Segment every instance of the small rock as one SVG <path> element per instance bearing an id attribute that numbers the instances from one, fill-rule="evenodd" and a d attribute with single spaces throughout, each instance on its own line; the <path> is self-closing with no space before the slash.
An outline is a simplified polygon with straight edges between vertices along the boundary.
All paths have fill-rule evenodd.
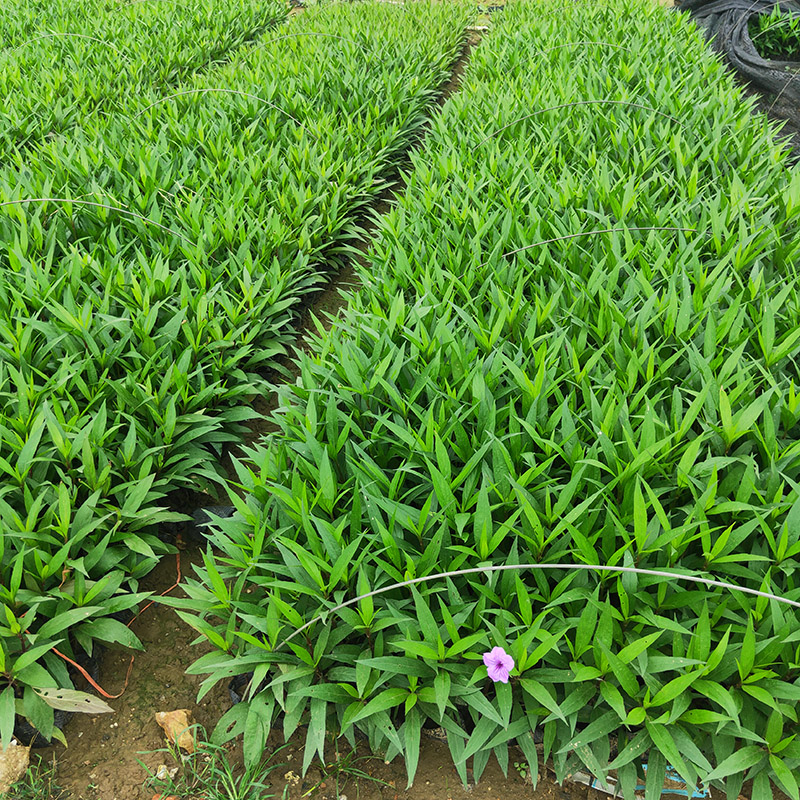
<path id="1" fill-rule="evenodd" d="M 179 747 L 189 753 L 193 753 L 195 749 L 194 737 L 191 728 L 191 711 L 187 709 L 179 709 L 171 712 L 157 712 L 155 716 L 156 722 L 165 732 L 169 740 L 177 743 Z"/>
<path id="2" fill-rule="evenodd" d="M 29 762 L 29 756 L 30 748 L 21 745 L 14 740 L 10 744 L 5 751 L 0 751 L 0 796 L 4 796 L 10 786 L 22 778 L 26 772 Z"/>
<path id="3" fill-rule="evenodd" d="M 299 783 L 301 777 L 297 775 L 292 771 L 288 771 L 284 776 L 285 780 L 295 786 Z"/>

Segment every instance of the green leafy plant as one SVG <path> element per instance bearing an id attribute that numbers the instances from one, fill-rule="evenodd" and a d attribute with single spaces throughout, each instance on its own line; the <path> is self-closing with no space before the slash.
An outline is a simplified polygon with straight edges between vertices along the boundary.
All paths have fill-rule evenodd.
<path id="1" fill-rule="evenodd" d="M 800 53 L 800 17 L 786 13 L 776 4 L 771 13 L 757 15 L 749 21 L 749 33 L 760 54 L 766 59 L 788 61 L 796 60 Z"/>
<path id="2" fill-rule="evenodd" d="M 640 0 L 615 0 L 609 6 L 511 4 L 473 55 L 461 91 L 450 99 L 414 161 L 405 196 L 384 219 L 345 315 L 316 337 L 295 385 L 282 388 L 276 431 L 248 451 L 229 494 L 239 513 L 220 523 L 185 600 L 167 601 L 216 648 L 190 668 L 205 677 L 200 694 L 233 675 L 250 674 L 245 700 L 225 714 L 213 737 L 220 742 L 243 733 L 245 752 L 257 752 L 275 726 L 287 737 L 307 725 L 304 768 L 323 756 L 326 736 L 363 737 L 386 759 L 404 756 L 410 784 L 416 774 L 422 726 L 444 726 L 454 764 L 465 784 L 469 764 L 477 781 L 493 755 L 505 772 L 518 747 L 536 782 L 540 763 L 534 733 L 560 780 L 579 769 L 603 779 L 613 769 L 624 797 L 632 798 L 639 782 L 659 793 L 669 765 L 691 786 L 707 781 L 736 799 L 746 779 L 759 800 L 778 788 L 797 799 L 800 628 L 794 608 L 769 597 L 800 600 L 796 571 L 800 545 L 800 408 L 796 386 L 800 348 L 800 176 L 786 168 L 785 150 L 687 20 Z M 490 682 L 481 657 L 501 646 L 516 662 L 509 684 Z M 668 574 L 720 582 L 695 586 Z M 767 593 L 763 597 L 731 590 L 727 584 Z M 595 565 L 649 571 L 604 572 Z M 575 56 L 598 41 L 589 60 Z"/>
<path id="3" fill-rule="evenodd" d="M 0 586 L 0 597 L 5 618 L 0 626 L 0 742 L 8 744 L 14 732 L 16 717 L 24 718 L 46 741 L 55 738 L 63 742 L 64 738 L 55 720 L 55 711 L 98 714 L 113 711 L 105 702 L 88 693 L 75 690 L 73 681 L 79 673 L 70 666 L 79 666 L 83 656 L 91 656 L 95 642 L 115 643 L 141 650 L 140 641 L 126 626 L 111 617 L 136 605 L 147 593 L 128 593 L 121 596 L 117 591 L 126 576 L 118 569 L 98 580 L 86 581 L 80 571 L 70 582 L 73 586 L 65 586 L 66 576 L 62 577 L 62 584 L 37 602 L 23 606 L 28 590 L 21 586 L 26 550 L 22 549 L 13 559 L 9 586 Z"/>
<path id="4" fill-rule="evenodd" d="M 262 756 L 259 761 L 244 768 L 237 768 L 231 761 L 226 749 L 208 742 L 204 730 L 199 726 L 192 726 L 197 746 L 193 753 L 186 755 L 174 744 L 152 752 L 166 754 L 178 767 L 174 777 L 159 777 L 151 772 L 146 782 L 148 786 L 165 797 L 169 795 L 183 796 L 200 796 L 209 800 L 261 800 L 275 795 L 267 793 L 270 786 L 269 776 L 281 763 L 274 761 L 284 747 L 279 747 L 268 754 Z"/>
<path id="5" fill-rule="evenodd" d="M 222 448 L 243 441 L 246 421 L 257 416 L 244 401 L 267 388 L 263 375 L 279 365 L 295 335 L 295 321 L 304 300 L 349 253 L 369 204 L 385 189 L 405 150 L 416 140 L 464 39 L 468 12 L 461 6 L 421 3 L 409 9 L 336 5 L 307 12 L 283 32 L 269 33 L 251 46 L 239 46 L 272 20 L 276 7 L 242 0 L 218 15 L 216 1 L 181 6 L 197 26 L 178 25 L 167 2 L 108 9 L 108 24 L 148 51 L 139 66 L 154 72 L 126 89 L 104 117 L 82 110 L 68 140 L 46 137 L 0 169 L 0 472 L 0 739 L 8 742 L 14 711 L 26 714 L 41 732 L 56 733 L 37 689 L 74 689 L 68 663 L 92 655 L 94 642 L 137 649 L 139 642 L 117 615 L 133 612 L 145 596 L 138 583 L 172 547 L 160 537 L 160 527 L 184 518 L 170 509 L 169 494 L 180 489 L 219 491 Z M 50 63 L 50 38 L 18 50 Z M 224 45 L 227 63 L 199 70 Z M 128 23 L 138 13 L 149 33 Z M 34 105 L 41 85 L 28 82 Z"/>
<path id="6" fill-rule="evenodd" d="M 4 796 L 4 800 L 60 800 L 65 797 L 65 792 L 58 785 L 56 781 L 56 762 L 54 757 L 49 761 L 39 755 L 34 755 L 24 777 L 12 786 Z"/>

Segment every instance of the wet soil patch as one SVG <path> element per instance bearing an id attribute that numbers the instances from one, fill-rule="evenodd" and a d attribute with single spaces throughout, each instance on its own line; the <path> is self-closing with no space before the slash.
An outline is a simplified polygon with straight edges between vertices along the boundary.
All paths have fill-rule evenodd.
<path id="1" fill-rule="evenodd" d="M 446 742 L 423 737 L 418 769 L 413 786 L 408 790 L 404 762 L 399 758 L 388 764 L 378 757 L 371 756 L 366 748 L 356 750 L 355 759 L 349 751 L 326 752 L 326 766 L 312 765 L 305 777 L 300 776 L 303 754 L 302 737 L 293 737 L 289 747 L 278 755 L 276 760 L 284 764 L 275 771 L 273 789 L 277 797 L 294 800 L 312 796 L 313 800 L 335 800 L 344 796 L 347 800 L 511 800 L 609 800 L 608 796 L 580 784 L 570 783 L 560 787 L 549 773 L 543 773 L 535 790 L 525 772 L 527 766 L 521 754 L 512 755 L 506 777 L 494 759 L 489 762 L 478 785 L 465 788 L 457 774 Z M 364 776 L 353 776 L 352 769 L 358 769 Z"/>

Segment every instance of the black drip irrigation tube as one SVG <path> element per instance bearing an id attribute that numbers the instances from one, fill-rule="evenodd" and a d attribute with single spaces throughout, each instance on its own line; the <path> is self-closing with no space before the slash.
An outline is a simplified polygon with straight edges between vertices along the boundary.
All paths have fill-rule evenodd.
<path id="1" fill-rule="evenodd" d="M 727 60 L 740 76 L 754 87 L 773 95 L 796 107 L 800 105 L 800 61 L 779 61 L 766 59 L 761 56 L 749 33 L 749 22 L 755 17 L 772 14 L 777 5 L 784 15 L 800 18 L 800 2 L 796 0 L 677 0 L 676 5 L 678 10 L 689 12 L 696 23 L 704 29 L 712 47 L 725 56 Z"/>

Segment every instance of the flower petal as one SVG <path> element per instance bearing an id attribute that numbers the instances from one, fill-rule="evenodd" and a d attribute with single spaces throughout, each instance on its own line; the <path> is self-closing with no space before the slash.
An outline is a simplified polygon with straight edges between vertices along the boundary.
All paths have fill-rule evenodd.
<path id="1" fill-rule="evenodd" d="M 488 652 L 483 654 L 483 662 L 487 667 L 488 676 L 495 682 L 508 683 L 509 677 L 509 673 L 514 667 L 514 660 L 503 648 L 498 646 Z"/>
<path id="2" fill-rule="evenodd" d="M 508 683 L 509 677 L 509 672 L 502 665 L 496 664 L 488 668 L 488 676 L 495 682 Z"/>

